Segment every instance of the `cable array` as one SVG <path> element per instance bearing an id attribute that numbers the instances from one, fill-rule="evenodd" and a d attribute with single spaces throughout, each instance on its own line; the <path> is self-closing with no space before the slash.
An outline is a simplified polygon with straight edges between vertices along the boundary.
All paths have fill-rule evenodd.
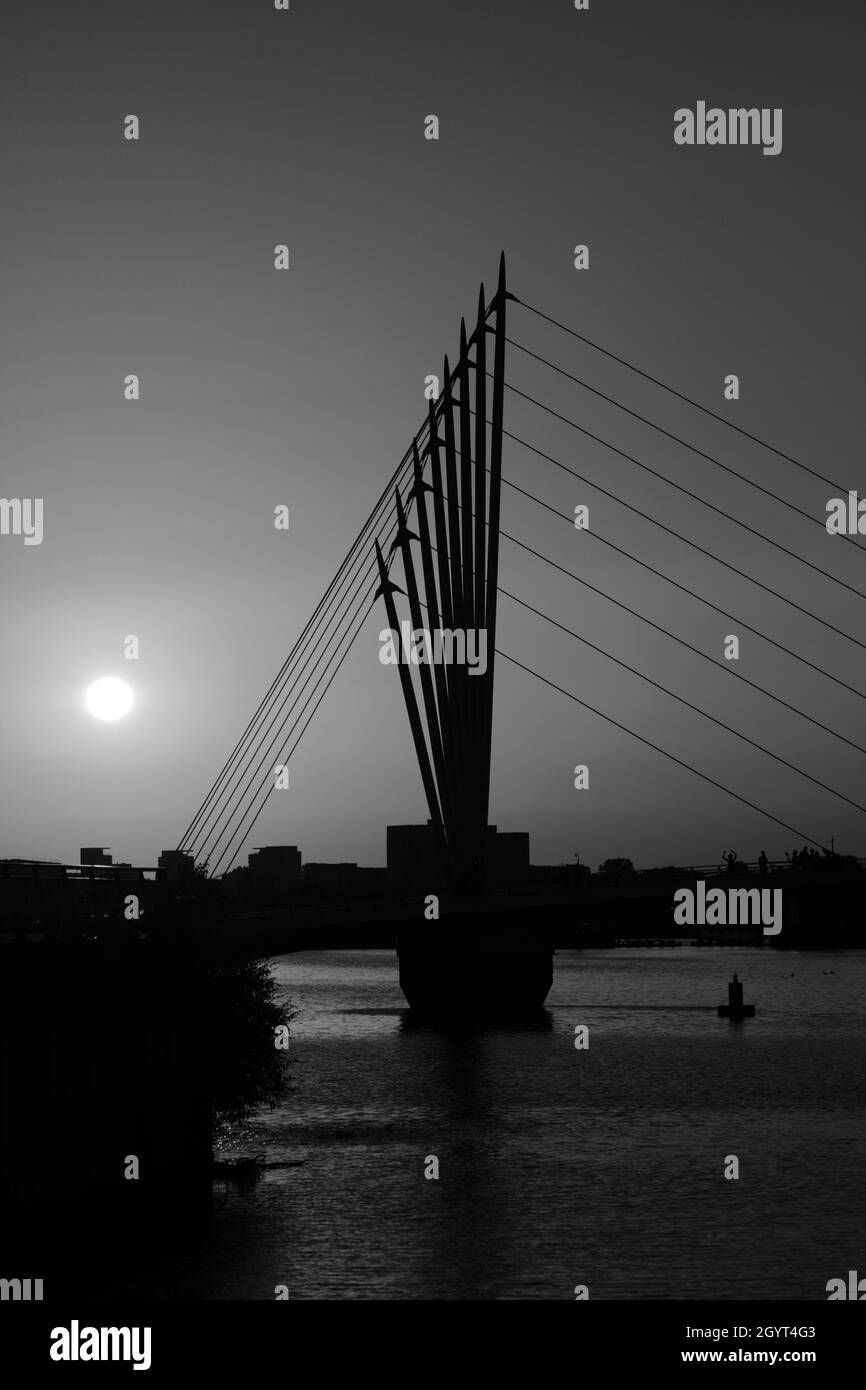
<path id="1" fill-rule="evenodd" d="M 207 865 L 211 876 L 230 868 L 261 814 L 273 787 L 274 764 L 290 759 L 341 668 L 375 604 L 378 573 L 372 544 L 379 539 L 390 568 L 399 529 L 397 495 L 406 511 L 417 501 L 411 483 L 413 447 L 417 444 L 423 465 L 429 451 L 429 420 L 437 421 L 443 408 L 441 395 L 390 479 L 177 846 Z M 599 435 L 505 379 L 506 391 L 599 445 L 830 583 L 861 599 L 866 593 Z M 643 507 L 610 491 L 521 436 L 503 428 L 505 437 L 703 556 L 821 626 L 824 631 L 866 651 L 866 643 L 647 512 Z M 862 813 L 866 807 L 602 647 L 500 584 L 497 589 L 503 596 L 769 758 Z M 833 738 L 866 756 L 866 747 L 692 644 L 504 529 L 500 536 L 626 613 Z M 774 504 L 824 528 L 825 523 L 789 499 L 768 488 L 513 337 L 504 340 L 524 356 L 611 405 L 631 419 L 761 493 Z M 825 476 L 511 293 L 506 298 L 605 357 L 840 493 L 844 490 Z M 864 692 L 598 532 L 594 526 L 580 534 L 641 568 L 850 693 L 865 699 Z M 496 652 L 511 664 L 719 790 L 808 842 L 820 842 L 616 719 L 496 646 Z M 505 486 L 573 527 L 573 518 L 511 478 L 501 478 Z M 465 507 L 474 527 L 489 525 L 464 498 L 447 500 L 462 514 Z M 461 368 L 449 374 L 445 395 L 460 405 L 455 391 Z M 476 412 L 464 401 L 465 421 Z M 482 359 L 479 371 L 490 378 Z"/>

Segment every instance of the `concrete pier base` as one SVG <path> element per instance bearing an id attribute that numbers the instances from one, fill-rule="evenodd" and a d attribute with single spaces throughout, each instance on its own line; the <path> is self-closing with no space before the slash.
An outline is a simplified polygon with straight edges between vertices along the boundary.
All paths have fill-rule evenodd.
<path id="1" fill-rule="evenodd" d="M 400 933 L 397 940 L 400 986 L 411 1008 L 427 1012 L 454 1013 L 485 1011 L 529 1011 L 541 1009 L 552 985 L 553 973 L 553 947 L 545 933 L 512 929 L 484 932 L 469 932 L 465 928 L 459 933 Z"/>

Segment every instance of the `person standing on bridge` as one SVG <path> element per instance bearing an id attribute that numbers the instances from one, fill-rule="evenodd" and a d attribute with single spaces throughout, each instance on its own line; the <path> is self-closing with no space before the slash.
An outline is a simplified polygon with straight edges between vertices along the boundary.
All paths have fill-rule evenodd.
<path id="1" fill-rule="evenodd" d="M 765 851 L 762 850 L 758 859 L 759 872 L 761 876 L 766 876 L 768 871 L 768 860 Z"/>

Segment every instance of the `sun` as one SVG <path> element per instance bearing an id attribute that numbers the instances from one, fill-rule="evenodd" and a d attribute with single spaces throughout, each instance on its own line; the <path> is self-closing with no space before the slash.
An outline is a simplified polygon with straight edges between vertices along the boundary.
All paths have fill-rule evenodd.
<path id="1" fill-rule="evenodd" d="M 88 712 L 96 718 L 103 721 L 116 721 L 126 716 L 133 706 L 133 692 L 127 683 L 115 677 L 105 677 L 92 682 L 87 688 L 85 694 L 85 704 Z"/>

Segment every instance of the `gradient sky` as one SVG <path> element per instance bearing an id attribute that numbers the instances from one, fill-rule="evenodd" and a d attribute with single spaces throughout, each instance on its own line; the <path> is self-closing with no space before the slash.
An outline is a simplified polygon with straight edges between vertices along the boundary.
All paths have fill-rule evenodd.
<path id="1" fill-rule="evenodd" d="M 514 292 L 844 485 L 866 491 L 862 454 L 863 334 L 863 72 L 866 13 L 861 4 L 593 0 L 589 13 L 558 3 L 294 3 L 287 14 L 262 1 L 68 5 L 54 1 L 5 11 L 0 34 L 2 382 L 0 496 L 45 498 L 44 544 L 0 536 L 0 855 L 76 859 L 80 844 L 110 844 L 116 857 L 146 864 L 178 839 L 424 417 L 423 378 L 456 352 L 460 315 L 474 316 L 480 280 L 491 288 L 503 247 Z M 781 856 L 794 837 L 505 663 L 498 665 L 490 821 L 530 832 L 536 863 L 626 854 L 637 863 L 715 861 L 724 849 Z M 858 801 L 866 759 L 733 680 L 720 656 L 726 633 L 741 634 L 740 672 L 862 743 L 862 702 L 505 488 L 502 526 L 718 659 L 716 669 L 503 540 L 501 584 Z M 427 818 L 396 673 L 377 662 L 380 610 L 366 626 L 291 764 L 292 792 L 273 798 L 247 845 L 298 843 L 305 858 L 384 862 L 385 825 Z M 814 838 L 866 853 L 865 816 L 774 763 L 502 598 L 501 648 Z M 864 602 L 508 393 L 505 426 L 863 641 Z M 861 689 L 866 653 L 510 443 L 503 471 L 566 515 L 589 501 L 593 529 Z M 865 592 L 864 555 L 509 348 L 510 381 Z M 514 307 L 508 333 L 822 519 L 831 490 Z M 676 147 L 673 113 L 696 103 L 783 108 L 783 150 Z M 83 686 L 102 673 L 130 680 L 138 706 L 120 725 L 97 725 L 82 709 Z M 725 373 L 739 373 L 741 401 L 722 401 Z M 273 530 L 273 506 L 291 506 L 291 532 Z M 572 790 L 575 763 L 590 764 L 590 791 Z M 123 377 L 140 375 L 142 400 L 123 401 Z M 590 245 L 590 271 L 572 269 L 574 244 Z M 290 245 L 291 271 L 272 269 L 277 242 Z M 140 116 L 141 141 L 123 140 L 125 114 Z M 138 634 L 142 659 L 124 662 L 122 640 Z M 422 138 L 426 114 L 440 117 L 439 142 Z"/>

